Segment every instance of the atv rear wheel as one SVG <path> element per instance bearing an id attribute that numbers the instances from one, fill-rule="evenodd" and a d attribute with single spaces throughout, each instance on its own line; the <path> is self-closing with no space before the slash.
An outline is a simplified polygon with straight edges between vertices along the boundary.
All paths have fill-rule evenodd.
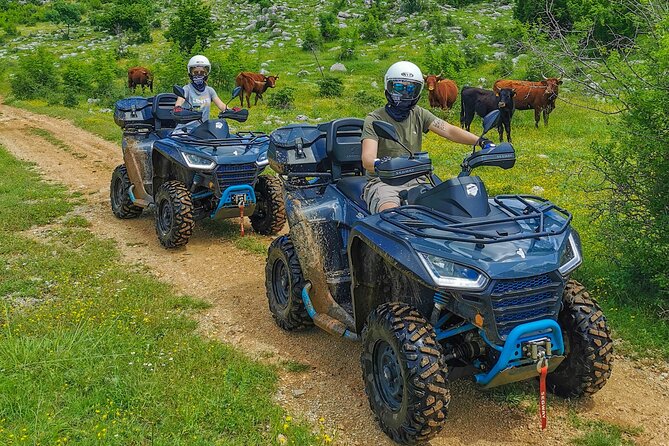
<path id="1" fill-rule="evenodd" d="M 156 233 L 162 245 L 167 248 L 174 248 L 186 245 L 192 233 L 194 225 L 192 197 L 190 191 L 186 188 L 184 184 L 178 181 L 169 181 L 162 184 L 159 189 L 155 199 L 156 206 L 155 217 L 155 221 Z"/>
<path id="2" fill-rule="evenodd" d="M 566 358 L 553 372 L 547 375 L 547 385 L 549 390 L 562 397 L 579 397 L 594 394 L 603 387 L 611 374 L 613 358 L 613 345 L 606 319 L 600 307 L 580 283 L 570 280 L 565 288 L 563 295 L 563 308 L 558 317 L 558 321 L 563 330 Z"/>
<path id="3" fill-rule="evenodd" d="M 250 219 L 253 229 L 257 232 L 263 235 L 273 235 L 279 232 L 284 227 L 286 219 L 281 182 L 278 177 L 263 175 L 259 177 L 254 189 L 256 194 L 256 207 L 254 212 Z"/>
<path id="4" fill-rule="evenodd" d="M 269 247 L 266 268 L 266 290 L 270 310 L 278 326 L 287 331 L 294 331 L 304 329 L 313 325 L 313 320 L 309 317 L 301 297 L 301 293 L 305 284 L 298 258 L 291 240 L 287 234 L 274 240 Z"/>
<path id="5" fill-rule="evenodd" d="M 132 185 L 129 179 L 125 165 L 122 164 L 116 167 L 112 175 L 110 186 L 110 198 L 112 211 L 115 216 L 122 219 L 128 219 L 135 218 L 141 215 L 143 208 L 133 204 L 129 194 L 129 190 Z"/>
<path id="6" fill-rule="evenodd" d="M 447 383 L 447 369 L 442 351 L 432 327 L 413 307 L 402 303 L 384 303 L 371 313 L 362 334 L 363 350 L 361 360 L 365 389 L 370 405 L 383 431 L 396 442 L 410 444 L 426 442 L 441 430 L 446 419 L 450 395 Z"/>

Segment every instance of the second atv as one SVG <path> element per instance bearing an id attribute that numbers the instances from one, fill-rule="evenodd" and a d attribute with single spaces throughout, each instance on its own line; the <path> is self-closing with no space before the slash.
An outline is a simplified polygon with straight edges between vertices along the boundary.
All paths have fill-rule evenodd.
<path id="1" fill-rule="evenodd" d="M 349 118 L 314 126 L 292 125 L 271 133 L 270 164 L 284 178 L 285 200 L 290 233 L 276 239 L 270 246 L 266 266 L 266 290 L 271 312 L 278 326 L 290 332 L 315 325 L 335 335 L 362 342 L 362 375 L 369 403 L 382 429 L 395 441 L 407 444 L 424 443 L 444 428 L 450 399 L 448 381 L 467 376 L 485 388 L 540 378 L 542 416 L 545 412 L 545 388 L 563 397 L 589 396 L 603 387 L 611 373 L 613 347 L 605 315 L 583 286 L 569 277 L 582 261 L 580 240 L 567 211 L 540 197 L 520 195 L 488 196 L 484 183 L 470 172 L 480 166 L 513 167 L 516 153 L 509 143 L 471 153 L 463 162 L 461 175 L 442 182 L 432 171 L 432 163 L 426 153 L 414 153 L 379 163 L 377 172 L 382 181 L 400 185 L 413 178 L 423 178 L 425 184 L 408 190 L 401 206 L 371 215 L 361 197 L 366 180 L 361 161 L 362 120 Z M 392 125 L 379 121 L 372 123 L 378 136 L 400 143 Z M 498 126 L 499 112 L 495 111 L 484 119 L 484 131 Z"/>
<path id="2" fill-rule="evenodd" d="M 255 232 L 266 235 L 276 234 L 285 225 L 285 214 L 280 180 L 276 177 L 261 174 L 267 165 L 268 136 L 261 132 L 238 132 L 231 135 L 226 118 L 242 122 L 248 118 L 248 110 L 228 110 L 219 114 L 219 119 L 201 122 L 201 113 L 186 110 L 179 112 L 172 111 L 178 96 L 183 97 L 184 93 L 182 87 L 174 86 L 174 94 L 159 94 L 152 98 L 133 97 L 121 100 L 116 104 L 115 122 L 123 128 L 123 149 L 124 163 L 118 166 L 112 175 L 110 193 L 112 211 L 119 218 L 125 219 L 138 217 L 146 207 L 155 206 L 155 228 L 160 243 L 168 249 L 185 245 L 191 236 L 195 221 L 207 218 L 225 218 L 249 216 Z"/>

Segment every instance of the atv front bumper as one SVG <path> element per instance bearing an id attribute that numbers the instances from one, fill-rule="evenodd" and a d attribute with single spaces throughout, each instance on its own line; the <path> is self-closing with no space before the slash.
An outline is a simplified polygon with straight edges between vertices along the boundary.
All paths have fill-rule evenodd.
<path id="1" fill-rule="evenodd" d="M 216 208 L 211 212 L 211 218 L 230 218 L 240 216 L 240 207 L 244 209 L 244 215 L 251 216 L 255 210 L 256 198 L 253 186 L 246 184 L 230 186 L 223 190 L 221 197 Z"/>
<path id="2" fill-rule="evenodd" d="M 476 382 L 487 388 L 493 387 L 512 382 L 524 380 L 539 375 L 537 365 L 539 358 L 544 357 L 548 360 L 548 372 L 553 371 L 564 359 L 565 348 L 561 328 L 556 321 L 549 319 L 544 319 L 516 326 L 508 335 L 503 348 L 486 340 L 489 346 L 500 352 L 497 362 L 488 372 L 475 375 Z"/>

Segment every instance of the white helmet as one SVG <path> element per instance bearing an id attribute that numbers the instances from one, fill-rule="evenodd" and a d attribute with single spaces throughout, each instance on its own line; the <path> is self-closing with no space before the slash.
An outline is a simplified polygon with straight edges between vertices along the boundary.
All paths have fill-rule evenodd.
<path id="1" fill-rule="evenodd" d="M 192 75 L 192 69 L 198 67 L 205 68 L 207 77 L 211 68 L 211 65 L 207 57 L 200 55 L 194 55 L 189 61 L 187 67 L 189 76 Z"/>
<path id="2" fill-rule="evenodd" d="M 400 101 L 407 100 L 415 103 L 419 99 L 424 83 L 423 74 L 417 65 L 407 61 L 399 61 L 390 66 L 385 75 L 384 80 L 386 95 L 391 97 L 398 105 Z"/>

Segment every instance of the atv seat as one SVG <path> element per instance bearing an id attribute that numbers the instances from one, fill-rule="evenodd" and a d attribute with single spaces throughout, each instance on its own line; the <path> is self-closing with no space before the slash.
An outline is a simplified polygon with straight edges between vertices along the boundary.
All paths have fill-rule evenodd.
<path id="1" fill-rule="evenodd" d="M 366 202 L 363 200 L 362 195 L 363 189 L 367 182 L 366 176 L 344 176 L 336 184 L 337 189 L 362 209 L 366 211 L 368 210 Z"/>
<path id="2" fill-rule="evenodd" d="M 177 126 L 172 115 L 173 109 L 177 100 L 177 96 L 171 93 L 162 93 L 157 95 L 153 99 L 153 110 L 152 110 L 155 122 L 155 130 L 166 129 L 164 128 L 173 129 Z"/>

